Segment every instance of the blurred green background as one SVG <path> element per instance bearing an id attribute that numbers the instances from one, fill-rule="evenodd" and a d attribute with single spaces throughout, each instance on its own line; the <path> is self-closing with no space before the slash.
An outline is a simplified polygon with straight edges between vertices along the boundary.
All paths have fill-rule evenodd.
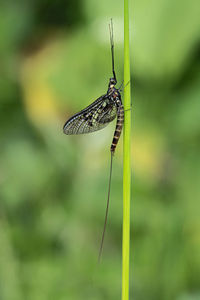
<path id="1" fill-rule="evenodd" d="M 108 23 L 112 16 L 114 25 L 116 71 L 119 85 L 123 78 L 123 2 L 82 0 L 9 0 L 0 2 L 0 300 L 39 300 L 120 299 L 121 293 L 122 166 L 122 138 L 118 146 L 114 160 L 109 219 L 101 264 L 97 266 L 97 260 L 105 212 L 110 159 L 109 150 L 114 130 L 115 122 L 102 131 L 82 136 L 65 136 L 61 130 L 66 119 L 89 104 L 106 91 L 111 70 Z M 131 262 L 130 299 L 139 300 L 200 300 L 200 154 L 200 2 L 183 0 L 136 0 L 130 3 L 131 40 L 132 110 L 133 123 L 132 140 L 132 159 Z"/>

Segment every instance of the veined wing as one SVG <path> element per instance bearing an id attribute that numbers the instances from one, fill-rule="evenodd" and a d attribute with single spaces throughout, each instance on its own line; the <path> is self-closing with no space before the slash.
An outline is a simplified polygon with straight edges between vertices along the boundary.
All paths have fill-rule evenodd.
<path id="1" fill-rule="evenodd" d="M 105 95 L 104 95 L 100 97 L 99 98 L 87 107 L 81 111 L 70 118 L 65 124 L 63 130 L 65 134 L 70 135 L 77 134 L 81 134 L 93 132 L 101 129 L 108 125 L 116 116 L 117 114 L 117 108 L 115 104 L 106 93 Z"/>

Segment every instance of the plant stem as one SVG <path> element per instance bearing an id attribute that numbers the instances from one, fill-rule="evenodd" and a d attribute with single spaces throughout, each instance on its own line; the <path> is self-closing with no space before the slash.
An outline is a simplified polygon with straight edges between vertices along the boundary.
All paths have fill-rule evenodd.
<path id="1" fill-rule="evenodd" d="M 131 104 L 130 81 L 130 65 L 129 42 L 129 15 L 128 0 L 124 0 L 124 86 L 125 84 L 124 93 L 124 108 L 125 112 L 124 123 L 123 146 L 124 147 L 123 158 L 123 229 L 122 252 L 122 300 L 129 300 L 129 282 L 130 248 L 130 202 L 131 180 L 131 132 Z"/>

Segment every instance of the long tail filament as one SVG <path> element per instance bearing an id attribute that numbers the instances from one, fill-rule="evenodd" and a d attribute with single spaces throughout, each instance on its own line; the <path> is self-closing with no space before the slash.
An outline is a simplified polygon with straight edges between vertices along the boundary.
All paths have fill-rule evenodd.
<path id="1" fill-rule="evenodd" d="M 99 252 L 98 261 L 99 263 L 101 258 L 102 253 L 104 240 L 106 228 L 108 216 L 109 205 L 110 199 L 110 193 L 111 185 L 112 169 L 112 163 L 114 152 L 111 151 L 111 155 L 110 172 L 109 180 L 108 193 L 107 204 L 106 209 L 104 225 L 102 236 Z"/>

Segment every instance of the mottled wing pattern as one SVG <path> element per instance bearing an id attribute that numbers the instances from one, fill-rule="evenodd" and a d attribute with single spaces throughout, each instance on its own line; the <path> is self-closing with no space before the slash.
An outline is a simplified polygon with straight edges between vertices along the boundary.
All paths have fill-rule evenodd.
<path id="1" fill-rule="evenodd" d="M 88 133 L 96 131 L 101 129 L 108 125 L 116 116 L 117 114 L 117 108 L 115 104 L 108 95 L 103 95 L 87 107 L 80 112 L 71 117 L 65 124 L 63 129 L 65 134 L 69 135 L 80 134 Z"/>

